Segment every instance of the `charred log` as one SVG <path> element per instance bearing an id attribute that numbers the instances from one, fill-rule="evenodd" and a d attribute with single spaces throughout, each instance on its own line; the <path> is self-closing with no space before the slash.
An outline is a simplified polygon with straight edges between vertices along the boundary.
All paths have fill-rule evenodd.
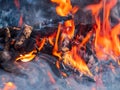
<path id="1" fill-rule="evenodd" d="M 37 49 L 36 44 L 36 38 L 39 38 L 41 40 L 48 37 L 54 33 L 56 33 L 58 28 L 59 23 L 65 23 L 63 22 L 72 19 L 72 17 L 63 17 L 60 19 L 52 20 L 41 24 L 42 26 L 38 28 L 33 26 L 26 25 L 22 28 L 18 27 L 9 27 L 2 29 L 1 30 L 0 38 L 1 38 L 6 42 L 3 42 L 3 44 L 6 43 L 6 44 L 4 48 L 6 48 L 4 49 L 13 53 L 17 53 L 14 57 L 14 59 L 12 58 L 14 60 L 15 60 L 16 56 L 19 56 L 20 54 L 24 54 L 33 50 Z M 71 50 L 71 48 L 73 45 L 77 45 L 76 42 L 72 42 L 76 40 L 80 42 L 78 37 L 77 39 L 76 36 L 81 36 L 85 37 L 86 35 L 91 29 L 93 25 L 87 25 L 79 24 L 77 25 L 76 26 L 75 33 L 74 37 L 70 39 L 66 37 L 65 40 L 64 39 L 61 45 L 59 41 L 58 43 L 58 47 L 60 47 L 59 51 L 63 54 L 67 51 Z M 13 60 L 12 63 L 10 59 L 4 62 L 4 60 L 1 60 L 1 68 L 2 68 L 7 71 L 12 72 L 16 69 L 16 63 L 15 65 Z M 62 77 L 62 73 L 64 73 L 65 72 L 68 77 L 69 75 L 71 73 L 77 73 L 79 72 L 72 70 L 74 69 L 66 65 L 66 68 L 63 63 L 64 62 L 60 62 L 60 67 L 62 68 L 58 69 L 58 70 Z M 46 39 L 46 41 L 42 50 L 38 50 L 38 52 L 35 51 L 35 57 L 39 51 L 40 52 L 45 53 L 49 55 L 53 55 L 52 53 L 54 46 L 52 46 Z M 57 59 L 53 61 L 47 60 L 52 64 L 56 64 L 58 58 L 55 56 L 53 56 Z M 6 68 L 8 67 L 12 67 L 6 64 L 10 62 L 12 64 L 11 65 L 15 66 L 14 68 Z M 69 72 L 71 72 L 70 73 L 66 73 Z M 10 51 L 9 49 L 10 46 Z M 6 29 L 6 33 L 5 31 Z M 82 29 L 79 29 L 80 28 Z"/>

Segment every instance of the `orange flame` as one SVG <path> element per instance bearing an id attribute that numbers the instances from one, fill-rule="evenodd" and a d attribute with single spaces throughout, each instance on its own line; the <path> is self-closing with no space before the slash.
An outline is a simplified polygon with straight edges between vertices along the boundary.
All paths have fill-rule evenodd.
<path id="1" fill-rule="evenodd" d="M 85 6 L 85 10 L 91 10 L 92 14 L 94 15 L 99 14 L 97 13 L 101 10 L 102 6 L 102 0 L 101 1 L 101 2 L 97 4 L 87 6 L 86 8 Z"/>
<path id="2" fill-rule="evenodd" d="M 80 48 L 85 44 L 86 44 L 88 40 L 89 40 L 93 33 L 91 30 L 82 41 L 79 45 L 79 49 Z"/>
<path id="3" fill-rule="evenodd" d="M 97 26 L 96 25 L 95 32 L 96 30 L 95 35 L 96 33 L 95 40 L 95 50 L 97 55 L 99 59 L 108 59 L 108 55 L 109 56 L 115 60 L 117 56 L 118 57 L 120 54 L 120 38 L 118 37 L 120 34 L 120 24 L 118 24 L 112 28 L 109 20 L 110 12 L 110 11 L 117 2 L 117 0 L 101 0 L 101 2 L 100 3 L 95 5 L 91 5 L 86 8 L 86 10 L 91 10 L 95 18 Z M 103 21 L 100 20 L 100 16 L 99 15 L 100 11 L 103 7 Z"/>
<path id="4" fill-rule="evenodd" d="M 72 9 L 72 6 L 70 0 L 50 0 L 53 2 L 59 5 L 56 7 L 56 11 L 58 15 L 63 16 L 65 16 L 69 14 Z"/>
<path id="5" fill-rule="evenodd" d="M 57 32 L 55 44 L 53 50 L 53 55 L 57 56 L 57 57 L 61 58 L 61 54 L 62 53 L 58 52 L 58 40 L 60 35 L 61 25 L 60 23 L 58 27 L 58 32 Z"/>
<path id="6" fill-rule="evenodd" d="M 62 16 L 66 16 L 70 14 L 74 14 L 78 11 L 78 7 L 76 6 L 72 7 L 71 2 L 70 0 L 50 0 L 53 2 L 59 5 L 56 7 L 56 11 L 58 15 Z M 65 27 L 67 28 L 64 30 L 62 34 L 61 41 L 62 42 L 66 36 L 70 39 L 73 37 L 75 28 L 74 21 L 73 20 L 69 20 L 65 22 Z"/>
<path id="7" fill-rule="evenodd" d="M 70 14 L 74 14 L 78 11 L 78 7 L 76 6 L 72 7 L 71 2 L 70 0 L 51 0 L 52 2 L 58 4 L 57 8 L 56 6 L 56 11 L 58 15 L 62 16 L 66 16 Z M 60 38 L 62 39 L 60 40 L 61 42 L 66 38 L 64 37 L 69 37 L 67 38 L 72 39 L 74 35 L 75 25 L 74 26 L 74 21 L 73 20 L 69 20 L 65 22 L 65 27 L 66 27 L 62 32 L 62 34 Z"/>
<path id="8" fill-rule="evenodd" d="M 75 27 L 74 21 L 72 20 L 68 20 L 70 21 L 66 21 L 65 24 L 66 28 L 67 26 L 66 31 L 66 36 L 70 39 L 72 39 L 74 35 Z"/>
<path id="9" fill-rule="evenodd" d="M 43 47 L 45 43 L 46 39 L 47 38 L 44 38 L 40 41 L 42 42 L 38 42 L 36 39 L 36 43 L 38 47 L 38 51 L 40 51 Z"/>
<path id="10" fill-rule="evenodd" d="M 56 33 L 54 33 L 48 37 L 48 40 L 51 45 L 54 46 L 54 41 L 53 40 L 55 39 Z"/>

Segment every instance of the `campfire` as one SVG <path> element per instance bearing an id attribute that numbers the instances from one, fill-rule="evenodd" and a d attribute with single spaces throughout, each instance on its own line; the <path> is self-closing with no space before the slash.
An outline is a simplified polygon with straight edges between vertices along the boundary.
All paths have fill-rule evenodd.
<path id="1" fill-rule="evenodd" d="M 119 21 L 120 21 L 119 17 L 115 15 L 112 10 L 119 4 L 119 0 L 97 0 L 87 5 L 81 6 L 69 0 L 52 0 L 47 2 L 55 9 L 51 9 L 56 13 L 56 17 L 53 16 L 52 19 L 41 20 L 41 21 L 36 23 L 30 24 L 24 22 L 24 15 L 20 14 L 19 18 L 18 25 L 11 25 L 5 26 L 0 28 L 0 58 L 1 56 L 0 63 L 1 69 L 5 74 L 5 71 L 10 79 L 11 74 L 13 78 L 15 77 L 25 78 L 25 80 L 29 82 L 28 90 L 32 90 L 33 89 L 32 85 L 38 88 L 34 89 L 37 90 L 41 88 L 35 84 L 41 80 L 37 78 L 33 75 L 38 75 L 39 78 L 39 71 L 34 68 L 42 68 L 45 66 L 48 68 L 43 69 L 39 69 L 43 72 L 47 71 L 42 77 L 49 78 L 51 85 L 55 85 L 60 78 L 65 80 L 61 82 L 66 82 L 67 88 L 74 83 L 74 80 L 76 80 L 78 86 L 82 83 L 93 83 L 86 89 L 90 90 L 90 89 L 94 90 L 101 89 L 113 89 L 113 87 L 107 87 L 106 82 L 105 84 L 104 78 L 105 78 L 103 74 L 108 71 L 114 75 L 115 75 L 115 78 L 119 78 L 120 52 L 120 25 Z M 6 81 L 4 73 L 2 77 L 2 82 L 0 82 L 3 86 L 0 89 L 3 90 L 17 90 L 22 85 L 17 84 L 18 81 L 7 79 Z M 14 6 L 18 11 L 22 10 L 21 5 L 19 0 L 14 0 Z M 91 23 L 87 23 L 83 22 L 88 17 Z M 58 90 L 60 89 L 57 84 L 54 89 Z M 80 17 L 84 20 L 82 22 L 79 15 L 84 15 Z M 30 64 L 35 62 L 38 64 Z M 72 81 L 68 79 L 72 77 Z M 52 75 L 56 73 L 56 76 Z M 31 4 L 29 0 L 27 1 Z M 42 80 L 44 82 L 48 82 L 43 80 Z M 81 87 L 84 89 L 84 87 L 80 86 Z M 1 3 L 4 1 L 0 1 Z M 44 86 L 46 85 L 40 84 Z M 30 0 L 33 2 L 35 1 Z M 31 69 L 33 67 L 33 71 L 32 69 Z M 75 86 L 77 88 L 75 89 L 79 88 Z M 23 78 L 21 81 L 22 82 Z M 47 88 L 42 88 L 45 89 Z"/>

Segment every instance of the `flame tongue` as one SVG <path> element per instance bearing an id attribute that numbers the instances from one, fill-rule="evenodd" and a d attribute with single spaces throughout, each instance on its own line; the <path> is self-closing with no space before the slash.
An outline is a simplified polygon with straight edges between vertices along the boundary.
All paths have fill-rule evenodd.
<path id="1" fill-rule="evenodd" d="M 67 16 L 69 14 L 74 14 L 78 11 L 78 7 L 76 6 L 72 7 L 71 2 L 70 0 L 51 0 L 52 2 L 58 4 L 57 8 L 56 6 L 56 11 L 58 15 L 63 16 Z"/>
<path id="2" fill-rule="evenodd" d="M 100 29 L 96 29 L 96 34 L 95 49 L 98 57 L 103 57 L 103 59 L 107 57 L 105 56 L 111 56 L 111 58 L 115 59 L 112 57 L 118 57 L 120 54 L 120 46 L 119 41 L 120 43 L 118 36 L 120 33 L 120 24 L 117 25 L 113 28 L 111 28 L 110 22 L 109 20 L 110 10 L 117 2 L 117 0 L 112 0 L 108 2 L 108 5 L 105 1 L 104 4 L 105 2 L 105 6 L 102 7 L 105 8 L 104 11 L 103 26 L 100 26 L 100 23 L 103 23 L 100 21 L 101 22 L 96 24 L 98 25 L 99 23 L 99 28 Z M 98 53 L 100 52 L 101 54 Z M 101 48 L 101 52 L 100 50 Z"/>
<path id="3" fill-rule="evenodd" d="M 70 0 L 50 0 L 53 2 L 59 5 L 56 7 L 57 14 L 61 16 L 65 16 L 69 14 L 72 9 L 72 6 Z"/>
<path id="4" fill-rule="evenodd" d="M 63 59 L 63 62 L 68 65 L 73 67 L 75 69 L 81 72 L 86 75 L 92 76 L 92 74 L 87 66 L 85 62 L 80 56 L 77 52 L 77 46 L 73 46 L 71 50 L 71 51 L 66 52 L 63 57 L 64 61 Z"/>

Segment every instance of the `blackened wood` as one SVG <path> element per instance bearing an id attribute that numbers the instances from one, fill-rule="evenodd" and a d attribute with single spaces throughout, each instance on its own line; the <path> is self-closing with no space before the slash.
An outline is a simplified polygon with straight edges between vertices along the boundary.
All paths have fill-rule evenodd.
<path id="1" fill-rule="evenodd" d="M 32 27 L 28 25 L 24 25 L 23 31 L 22 29 L 21 32 L 18 36 L 15 42 L 14 46 L 17 50 L 17 48 L 21 48 L 21 47 L 25 41 L 25 40 L 29 38 L 32 32 L 33 28 Z"/>

